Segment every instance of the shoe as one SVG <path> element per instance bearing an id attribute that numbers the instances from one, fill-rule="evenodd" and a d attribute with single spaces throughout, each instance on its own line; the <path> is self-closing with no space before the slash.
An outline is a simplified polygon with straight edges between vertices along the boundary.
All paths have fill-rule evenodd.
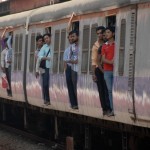
<path id="1" fill-rule="evenodd" d="M 103 116 L 107 115 L 107 111 L 105 110 L 103 110 Z"/>
<path id="2" fill-rule="evenodd" d="M 72 106 L 72 109 L 78 109 L 78 106 Z"/>
<path id="3" fill-rule="evenodd" d="M 7 96 L 12 97 L 12 94 L 7 94 Z"/>
<path id="4" fill-rule="evenodd" d="M 46 106 L 51 105 L 50 102 L 44 102 L 44 103 Z"/>
<path id="5" fill-rule="evenodd" d="M 114 112 L 112 111 L 107 111 L 107 116 L 109 117 L 114 116 Z"/>

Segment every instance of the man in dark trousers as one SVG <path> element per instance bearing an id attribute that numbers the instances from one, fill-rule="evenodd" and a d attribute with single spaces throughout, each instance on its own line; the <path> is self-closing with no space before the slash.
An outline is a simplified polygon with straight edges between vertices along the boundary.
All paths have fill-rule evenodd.
<path id="1" fill-rule="evenodd" d="M 11 82 L 11 69 L 12 57 L 12 53 L 9 52 L 8 43 L 7 45 L 8 38 L 6 38 L 5 37 L 4 42 L 5 47 L 1 53 L 1 68 L 2 70 L 6 75 L 8 83 L 7 94 L 8 96 L 12 97 Z"/>
<path id="2" fill-rule="evenodd" d="M 36 66 L 36 76 L 39 76 L 39 72 L 40 72 L 42 81 L 42 87 L 44 103 L 46 105 L 50 105 L 49 87 L 50 74 L 51 62 L 52 53 L 51 50 L 51 35 L 47 33 L 48 34 L 44 34 L 43 37 L 45 43 L 40 50 L 38 54 Z M 42 68 L 42 70 L 40 70 L 40 66 L 41 68 L 40 64 L 42 60 L 45 60 L 46 61 L 45 68 Z"/>
<path id="3" fill-rule="evenodd" d="M 78 38 L 79 34 L 78 31 L 71 31 L 69 34 L 68 38 L 69 40 L 70 45 L 69 46 L 65 51 L 64 54 L 64 61 L 66 65 L 65 64 L 66 68 L 65 66 L 66 79 L 68 91 L 70 101 L 71 105 L 71 108 L 74 109 L 78 109 L 77 94 L 77 86 L 78 70 L 78 55 L 79 51 L 78 42 Z"/>
<path id="4" fill-rule="evenodd" d="M 96 28 L 96 33 L 98 37 L 97 41 L 94 44 L 92 48 L 92 63 L 93 81 L 96 82 L 98 89 L 101 105 L 103 111 L 103 115 L 107 115 L 107 113 L 110 109 L 110 105 L 109 101 L 108 92 L 104 78 L 103 70 L 101 60 L 101 54 L 100 54 L 101 52 L 97 50 L 100 50 L 102 45 L 104 44 L 104 38 L 103 40 L 104 35 L 103 37 L 105 31 L 105 27 L 101 26 L 100 26 Z"/>

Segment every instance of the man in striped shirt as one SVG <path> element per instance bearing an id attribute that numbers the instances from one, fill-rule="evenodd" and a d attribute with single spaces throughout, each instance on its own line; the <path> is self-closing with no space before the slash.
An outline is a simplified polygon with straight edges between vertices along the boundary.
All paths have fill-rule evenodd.
<path id="1" fill-rule="evenodd" d="M 71 105 L 71 108 L 74 109 L 78 109 L 77 94 L 77 86 L 78 70 L 78 52 L 79 54 L 78 39 L 79 35 L 78 31 L 70 31 L 68 39 L 69 37 L 70 46 L 65 50 L 64 55 L 64 61 L 66 65 L 67 63 L 66 67 L 66 71 L 65 69 L 66 75 L 66 79 L 68 91 L 70 101 Z"/>

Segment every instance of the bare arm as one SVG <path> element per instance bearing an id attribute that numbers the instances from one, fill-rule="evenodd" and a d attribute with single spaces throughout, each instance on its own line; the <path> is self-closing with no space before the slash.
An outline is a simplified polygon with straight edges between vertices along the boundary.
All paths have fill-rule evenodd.
<path id="1" fill-rule="evenodd" d="M 102 57 L 102 62 L 108 64 L 113 64 L 114 61 L 112 60 L 114 59 L 110 60 L 106 59 L 104 54 Z"/>
<path id="2" fill-rule="evenodd" d="M 3 32 L 1 36 L 1 39 L 3 39 L 6 32 L 8 28 L 9 27 L 6 27 Z"/>
<path id="3" fill-rule="evenodd" d="M 99 61 L 98 65 L 99 69 L 103 72 L 102 63 L 103 65 L 102 59 L 102 55 L 98 55 L 98 63 Z"/>
<path id="4" fill-rule="evenodd" d="M 64 62 L 66 63 L 77 64 L 78 63 L 78 59 L 76 60 L 70 60 Z"/>
<path id="5" fill-rule="evenodd" d="M 73 12 L 69 21 L 67 29 L 67 32 L 70 32 L 71 30 L 71 26 L 73 18 L 75 15 L 75 13 Z"/>

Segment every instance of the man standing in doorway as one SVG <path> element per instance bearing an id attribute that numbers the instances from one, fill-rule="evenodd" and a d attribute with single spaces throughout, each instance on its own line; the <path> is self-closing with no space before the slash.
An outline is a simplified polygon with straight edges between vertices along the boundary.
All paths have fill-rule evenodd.
<path id="1" fill-rule="evenodd" d="M 94 44 L 92 50 L 92 61 L 93 81 L 96 82 L 99 94 L 99 96 L 100 100 L 103 113 L 103 115 L 107 115 L 107 113 L 110 109 L 110 105 L 109 101 L 107 88 L 106 85 L 104 78 L 103 70 L 101 61 L 101 55 L 100 53 L 102 52 L 98 52 L 98 48 L 99 50 L 100 48 L 104 43 L 104 41 L 103 36 L 105 31 L 105 27 L 101 26 L 100 26 L 96 28 L 96 33 L 98 37 L 98 39 Z M 99 57 L 100 59 L 98 59 Z"/>
<path id="2" fill-rule="evenodd" d="M 52 56 L 51 51 L 51 35 L 49 34 L 44 34 L 44 36 L 43 37 L 46 44 L 45 43 L 41 49 L 38 54 L 37 65 L 39 67 L 36 67 L 36 76 L 40 75 L 39 74 L 39 70 L 41 61 L 44 60 L 46 61 L 45 68 L 44 67 L 42 73 L 41 71 L 42 85 L 42 90 L 44 102 L 45 105 L 50 105 L 49 87 L 49 83 L 50 77 L 49 70 L 51 67 L 51 54 Z"/>
<path id="3" fill-rule="evenodd" d="M 104 66 L 104 76 L 106 83 L 108 91 L 109 97 L 110 102 L 111 110 L 108 115 L 108 116 L 112 116 L 114 115 L 113 102 L 112 94 L 113 82 L 113 71 L 114 57 L 115 41 L 114 43 L 115 31 L 114 27 L 107 27 L 105 33 L 106 31 L 106 37 L 107 41 L 102 47 L 102 59 Z"/>
<path id="4" fill-rule="evenodd" d="M 71 108 L 74 109 L 78 109 L 77 92 L 77 87 L 78 71 L 78 57 L 79 49 L 78 45 L 79 35 L 78 31 L 71 31 L 69 34 L 68 38 L 69 40 L 70 46 L 65 50 L 64 57 L 64 61 L 67 65 L 66 66 L 66 71 L 65 69 L 66 75 L 66 79 L 68 91 L 70 101 L 71 105 Z"/>

